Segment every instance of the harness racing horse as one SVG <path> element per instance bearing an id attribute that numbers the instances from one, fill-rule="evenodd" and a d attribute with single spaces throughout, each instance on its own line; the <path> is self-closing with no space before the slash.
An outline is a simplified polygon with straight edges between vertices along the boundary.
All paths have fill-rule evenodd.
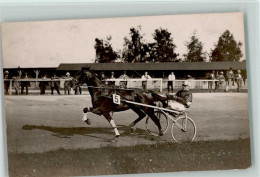
<path id="1" fill-rule="evenodd" d="M 162 136 L 163 132 L 159 120 L 154 113 L 154 108 L 142 107 L 130 103 L 122 102 L 118 105 L 113 102 L 112 95 L 115 94 L 119 95 L 122 99 L 150 105 L 154 105 L 153 95 L 157 93 L 147 92 L 142 90 L 132 89 L 120 89 L 119 87 L 111 86 L 107 85 L 103 83 L 98 79 L 97 75 L 90 71 L 90 67 L 82 67 L 82 70 L 77 73 L 72 81 L 77 84 L 87 84 L 90 95 L 91 95 L 92 107 L 85 107 L 83 110 L 83 121 L 90 125 L 90 122 L 87 116 L 87 112 L 91 112 L 98 115 L 103 115 L 107 120 L 113 128 L 116 136 L 112 139 L 116 141 L 120 135 L 117 128 L 115 123 L 110 114 L 112 112 L 118 112 L 123 111 L 131 109 L 140 116 L 134 121 L 130 125 L 133 132 L 135 129 L 135 124 L 142 120 L 147 114 L 157 126 L 159 131 L 159 135 Z"/>

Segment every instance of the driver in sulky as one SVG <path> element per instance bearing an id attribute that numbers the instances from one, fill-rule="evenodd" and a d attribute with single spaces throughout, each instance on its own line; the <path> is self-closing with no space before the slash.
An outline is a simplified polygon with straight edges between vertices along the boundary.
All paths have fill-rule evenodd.
<path id="1" fill-rule="evenodd" d="M 168 108 L 179 111 L 184 111 L 185 109 L 190 107 L 192 103 L 192 98 L 193 98 L 192 94 L 190 90 L 190 83 L 186 81 L 184 81 L 182 85 L 182 89 L 178 91 L 175 95 L 167 95 L 168 103 L 167 109 Z"/>
<path id="2" fill-rule="evenodd" d="M 191 92 L 190 89 L 190 84 L 188 81 L 184 81 L 182 85 L 182 89 L 180 90 L 174 95 L 167 94 L 163 96 L 164 95 L 155 94 L 153 95 L 157 101 L 163 102 L 162 103 L 164 108 L 170 109 L 178 111 L 184 111 L 186 107 L 187 108 L 189 108 L 191 106 L 193 97 Z M 156 105 L 159 106 L 161 105 Z"/>

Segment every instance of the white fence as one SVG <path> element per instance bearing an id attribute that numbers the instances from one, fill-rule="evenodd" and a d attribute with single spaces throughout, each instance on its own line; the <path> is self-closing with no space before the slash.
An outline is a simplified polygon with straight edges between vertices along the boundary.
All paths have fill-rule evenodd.
<path id="1" fill-rule="evenodd" d="M 123 83 L 126 83 L 126 88 L 143 88 L 143 82 L 146 82 L 146 89 L 157 89 L 161 91 L 161 92 L 165 89 L 167 89 L 167 85 L 169 80 L 160 78 L 154 78 L 150 79 L 125 79 L 127 80 L 121 79 L 107 79 L 102 82 L 109 83 L 114 82 L 115 86 L 119 86 Z M 179 89 L 181 88 L 184 81 L 188 81 L 190 84 L 190 89 L 199 89 L 204 90 L 209 88 L 209 83 L 212 83 L 212 89 L 215 89 L 216 83 L 216 82 L 220 82 L 217 80 L 175 80 L 174 82 L 173 80 L 174 89 Z M 31 88 L 37 88 L 39 82 L 46 81 L 44 82 L 59 81 L 60 83 L 60 88 L 64 88 L 64 82 L 69 79 L 57 79 L 53 80 L 49 79 L 19 79 L 18 82 L 22 82 L 26 81 L 31 83 Z M 9 94 L 11 94 L 13 90 L 12 86 L 13 86 L 14 79 L 4 79 L 4 81 L 10 81 L 9 92 Z M 227 81 L 221 81 L 220 84 L 219 89 L 225 89 L 227 85 Z M 233 86 L 233 82 L 230 82 L 229 87 L 229 89 L 237 89 L 237 85 L 235 81 Z M 246 81 L 242 83 L 242 88 L 240 89 L 247 89 L 247 81 Z M 83 86 L 83 88 L 87 88 L 87 86 Z"/>
<path id="2" fill-rule="evenodd" d="M 146 89 L 159 89 L 161 92 L 163 89 L 167 89 L 169 79 L 155 78 L 151 78 L 153 79 L 125 79 L 127 80 L 121 79 L 108 79 L 105 81 L 110 82 L 115 82 L 116 87 L 117 86 L 120 86 L 120 83 L 124 82 L 128 83 L 126 85 L 127 88 L 142 88 L 142 82 L 147 82 L 146 87 Z M 174 89 L 179 89 L 182 87 L 182 83 L 185 81 L 188 81 L 190 84 L 190 89 L 208 89 L 209 87 L 209 83 L 211 84 L 212 82 L 212 89 L 215 89 L 216 85 L 216 82 L 219 82 L 219 89 L 225 89 L 227 85 L 227 82 L 225 81 L 220 82 L 219 80 L 176 80 L 174 82 L 173 80 Z M 231 89 L 237 89 L 237 85 L 235 81 L 233 86 L 233 82 L 230 82 L 229 87 Z M 244 81 L 242 85 L 242 89 L 247 89 L 247 81 Z"/>

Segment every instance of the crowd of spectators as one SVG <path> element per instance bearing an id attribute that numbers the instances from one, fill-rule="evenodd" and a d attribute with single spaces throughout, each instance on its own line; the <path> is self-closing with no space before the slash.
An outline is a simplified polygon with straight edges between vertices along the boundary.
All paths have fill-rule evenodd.
<path id="1" fill-rule="evenodd" d="M 238 92 L 240 92 L 243 84 L 243 78 L 240 70 L 234 71 L 230 68 L 224 76 L 224 71 L 212 71 L 206 74 L 205 79 L 208 79 L 208 92 L 213 92 L 217 91 L 221 88 L 226 88 L 224 89 L 226 92 L 234 90 L 234 85 L 236 82 L 236 88 Z M 80 85 L 76 85 L 71 82 L 73 78 L 68 71 L 65 77 L 57 77 L 55 73 L 54 73 L 49 80 L 45 74 L 38 82 L 41 96 L 46 94 L 46 89 L 50 87 L 51 95 L 53 95 L 55 90 L 59 96 L 60 94 L 60 79 L 64 79 L 64 95 L 71 95 L 73 91 L 75 95 L 82 94 L 82 89 Z M 5 94 L 9 94 L 10 84 L 10 79 L 14 80 L 13 81 L 13 86 L 16 95 L 23 94 L 28 95 L 30 83 L 27 72 L 23 76 L 20 71 L 19 75 L 11 78 L 9 76 L 9 72 L 6 70 L 4 73 L 4 86 Z M 106 76 L 104 72 L 100 72 L 100 79 L 104 84 L 115 85 L 116 79 L 115 74 L 112 70 L 110 76 Z M 167 89 L 169 93 L 174 91 L 176 84 L 176 78 L 173 70 L 168 76 L 167 85 Z M 119 86 L 122 88 L 127 88 L 127 83 L 130 78 L 124 70 L 123 74 L 118 77 L 119 81 Z M 143 91 L 147 89 L 148 80 L 152 78 L 146 70 L 140 78 Z M 191 75 L 187 75 L 186 80 L 195 80 Z"/>
<path id="2" fill-rule="evenodd" d="M 222 86 L 225 87 L 225 91 L 228 92 L 232 90 L 234 87 L 236 82 L 237 86 L 236 88 L 238 93 L 239 92 L 240 92 L 242 88 L 243 83 L 243 79 L 244 80 L 246 79 L 242 77 L 240 69 L 235 72 L 234 72 L 231 67 L 226 73 L 226 76 L 225 76 L 223 71 L 218 72 L 212 71 L 212 72 L 207 74 L 206 78 L 210 80 L 209 82 L 208 80 L 208 90 L 209 92 L 216 91 Z M 213 91 L 213 84 L 215 84 L 215 88 Z"/>
<path id="3" fill-rule="evenodd" d="M 55 73 L 49 78 L 48 79 L 46 74 L 41 78 L 40 78 L 35 82 L 34 80 L 35 86 L 35 87 L 39 87 L 40 91 L 40 95 L 45 95 L 46 93 L 46 89 L 49 88 L 50 90 L 51 95 L 54 95 L 54 91 L 56 90 L 57 94 L 60 95 L 61 85 L 60 80 L 63 79 L 64 81 L 63 87 L 64 89 L 64 95 L 70 95 L 73 90 L 75 95 L 80 94 L 82 94 L 82 90 L 80 85 L 76 85 L 71 82 L 73 78 L 74 77 L 71 77 L 69 72 L 67 72 L 65 77 L 57 77 Z M 16 96 L 17 95 L 28 95 L 29 91 L 29 87 L 31 87 L 32 78 L 29 78 L 27 72 L 22 75 L 23 74 L 18 72 L 19 76 L 10 77 L 9 75 L 9 71 L 6 70 L 4 73 L 4 86 L 5 94 L 8 95 L 10 90 L 10 85 L 11 81 L 9 80 L 12 80 L 12 85 L 15 91 Z"/>

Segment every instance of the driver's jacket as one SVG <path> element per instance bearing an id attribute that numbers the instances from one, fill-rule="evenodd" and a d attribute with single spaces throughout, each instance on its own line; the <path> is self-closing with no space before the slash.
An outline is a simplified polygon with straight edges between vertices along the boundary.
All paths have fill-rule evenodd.
<path id="1" fill-rule="evenodd" d="M 190 106 L 186 103 L 192 102 L 192 98 L 193 98 L 192 94 L 190 90 L 182 90 L 178 91 L 175 95 L 167 95 L 168 99 L 171 99 L 176 101 L 182 104 L 186 107 L 188 107 Z"/>
<path id="2" fill-rule="evenodd" d="M 174 99 L 176 100 L 176 101 L 185 105 L 186 104 L 189 102 L 192 102 L 192 94 L 190 90 L 182 90 L 178 91 L 175 95 L 178 97 Z"/>

